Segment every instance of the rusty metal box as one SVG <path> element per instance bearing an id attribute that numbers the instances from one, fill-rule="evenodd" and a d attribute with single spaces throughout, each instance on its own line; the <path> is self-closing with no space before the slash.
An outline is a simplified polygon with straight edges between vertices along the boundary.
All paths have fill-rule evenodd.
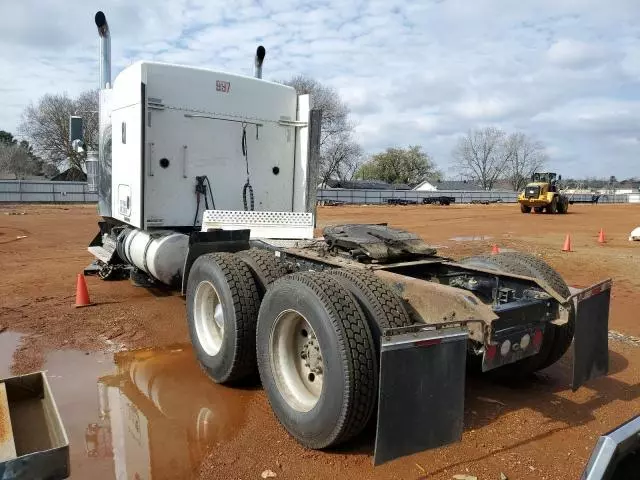
<path id="1" fill-rule="evenodd" d="M 4 480 L 24 480 L 28 479 L 57 480 L 66 478 L 70 476 L 69 459 L 69 442 L 44 371 L 0 380 L 0 478 Z"/>

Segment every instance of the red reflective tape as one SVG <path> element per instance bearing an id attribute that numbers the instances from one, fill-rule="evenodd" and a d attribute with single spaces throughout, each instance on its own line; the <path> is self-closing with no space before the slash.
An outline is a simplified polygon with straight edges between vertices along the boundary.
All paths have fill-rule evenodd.
<path id="1" fill-rule="evenodd" d="M 441 343 L 443 339 L 439 338 L 435 338 L 437 339 L 431 339 L 419 341 L 415 343 L 416 346 L 421 347 L 426 347 L 436 345 Z"/>
<path id="2" fill-rule="evenodd" d="M 577 297 L 578 302 L 585 300 L 601 293 L 602 292 L 611 288 L 611 282 L 606 282 L 595 286 L 578 294 Z"/>

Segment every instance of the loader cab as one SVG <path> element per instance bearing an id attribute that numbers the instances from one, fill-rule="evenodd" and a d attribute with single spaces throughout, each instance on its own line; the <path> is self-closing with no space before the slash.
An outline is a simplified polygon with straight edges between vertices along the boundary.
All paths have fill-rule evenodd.
<path id="1" fill-rule="evenodd" d="M 558 182 L 563 178 L 555 173 L 549 172 L 537 172 L 532 174 L 531 181 L 525 188 L 525 196 L 540 196 L 545 195 L 549 192 L 555 192 L 559 191 Z M 535 190 L 536 195 L 532 195 Z"/>
<path id="2" fill-rule="evenodd" d="M 532 182 L 541 183 L 551 183 L 556 180 L 557 175 L 555 174 L 557 173 L 545 172 L 541 173 L 537 172 L 532 175 Z M 561 177 L 557 178 L 560 179 Z"/>

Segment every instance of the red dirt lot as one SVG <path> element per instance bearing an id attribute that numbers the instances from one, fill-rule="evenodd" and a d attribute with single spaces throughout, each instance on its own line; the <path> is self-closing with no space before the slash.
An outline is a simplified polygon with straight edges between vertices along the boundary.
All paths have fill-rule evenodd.
<path id="1" fill-rule="evenodd" d="M 470 377 L 467 382 L 463 439 L 460 443 L 406 457 L 375 468 L 371 464 L 373 432 L 366 432 L 353 442 L 327 452 L 304 450 L 279 426 L 260 387 L 253 385 L 232 388 L 213 385 L 200 371 L 189 348 L 184 301 L 179 295 L 136 288 L 127 281 L 104 282 L 93 276 L 86 279 L 94 306 L 80 309 L 73 308 L 76 276 L 92 260 L 85 247 L 97 231 L 96 206 L 20 206 L 0 206 L 0 268 L 4 279 L 0 284 L 0 377 L 46 368 L 71 441 L 72 478 L 189 478 L 254 479 L 267 469 L 284 479 L 344 478 L 381 479 L 449 479 L 458 474 L 474 475 L 479 479 L 499 479 L 501 471 L 510 479 L 543 479 L 578 478 L 598 436 L 640 412 L 640 342 L 630 337 L 610 341 L 610 376 L 593 381 L 575 393 L 570 391 L 570 355 L 536 376 L 508 384 L 493 383 L 482 377 Z M 640 337 L 640 322 L 634 310 L 640 299 L 640 243 L 627 241 L 628 233 L 640 223 L 640 205 L 598 205 L 572 206 L 568 215 L 521 214 L 517 205 L 394 206 L 324 207 L 318 211 L 318 227 L 339 223 L 387 223 L 416 233 L 438 248 L 440 255 L 456 258 L 490 251 L 492 244 L 542 255 L 573 286 L 584 287 L 609 277 L 614 279 L 610 329 L 628 336 Z M 150 454 L 132 450 L 113 430 L 104 454 L 88 455 L 85 447 L 86 427 L 99 419 L 96 388 L 98 377 L 113 370 L 121 351 L 149 348 L 144 355 L 162 359 L 168 349 L 183 352 L 171 369 L 158 359 L 159 378 L 166 378 L 172 405 L 183 405 L 186 412 L 195 399 L 203 398 L 219 412 L 204 423 L 218 432 L 180 443 L 177 431 L 190 431 L 191 417 L 170 414 L 167 407 L 157 413 L 146 399 L 135 401 L 130 391 L 127 398 L 145 416 L 150 432 L 168 428 L 162 437 L 149 433 Z M 572 234 L 573 253 L 560 251 L 566 234 Z M 608 242 L 601 246 L 596 240 L 600 228 L 604 229 Z M 162 457 L 174 459 L 162 467 L 158 463 Z M 124 379 L 110 385 L 122 387 Z M 161 395 L 154 389 L 154 403 Z"/>

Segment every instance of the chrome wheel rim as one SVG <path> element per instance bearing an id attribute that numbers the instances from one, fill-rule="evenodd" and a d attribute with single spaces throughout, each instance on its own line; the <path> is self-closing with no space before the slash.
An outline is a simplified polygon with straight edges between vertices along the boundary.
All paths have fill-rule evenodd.
<path id="1" fill-rule="evenodd" d="M 310 324 L 302 314 L 294 310 L 288 310 L 279 314 L 274 323 L 271 332 L 269 350 L 271 365 L 276 385 L 280 393 L 289 406 L 298 412 L 307 412 L 314 408 L 321 397 L 324 377 L 324 367 L 322 351 L 316 334 Z"/>
<path id="2" fill-rule="evenodd" d="M 219 294 L 211 282 L 207 281 L 202 281 L 196 289 L 194 300 L 194 317 L 196 334 L 201 347 L 208 355 L 213 356 L 217 355 L 221 349 L 224 336 L 224 315 Z"/>

